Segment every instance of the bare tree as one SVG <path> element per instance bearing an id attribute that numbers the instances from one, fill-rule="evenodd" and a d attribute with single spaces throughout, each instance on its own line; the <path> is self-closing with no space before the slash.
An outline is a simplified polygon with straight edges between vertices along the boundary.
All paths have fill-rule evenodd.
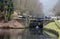
<path id="1" fill-rule="evenodd" d="M 53 13 L 57 16 L 60 15 L 60 0 L 58 0 L 58 1 L 54 7 L 53 9 Z"/>
<path id="2" fill-rule="evenodd" d="M 42 4 L 37 1 L 39 0 L 15 0 L 14 3 L 15 9 L 16 11 L 19 10 L 21 14 L 26 13 L 26 15 L 30 15 L 31 14 L 32 16 L 36 15 L 34 16 L 39 15 L 41 15 L 39 16 L 43 15 L 43 9 L 42 11 L 43 7 Z"/>

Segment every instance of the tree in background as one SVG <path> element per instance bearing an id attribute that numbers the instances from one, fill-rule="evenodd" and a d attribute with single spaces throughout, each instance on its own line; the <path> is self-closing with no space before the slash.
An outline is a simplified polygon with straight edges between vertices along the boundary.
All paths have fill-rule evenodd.
<path id="1" fill-rule="evenodd" d="M 58 0 L 58 1 L 55 5 L 53 9 L 53 12 L 55 16 L 60 16 L 60 0 Z"/>
<path id="2" fill-rule="evenodd" d="M 0 16 L 5 18 L 2 18 L 6 21 L 11 20 L 11 15 L 13 12 L 13 4 L 12 0 L 0 0 L 0 11 L 1 13 L 0 14 L 2 14 L 2 16 Z"/>
<path id="3" fill-rule="evenodd" d="M 39 1 L 38 3 L 38 0 L 14 0 L 13 3 L 14 1 L 14 5 L 15 9 L 14 10 L 18 11 L 16 10 L 20 11 L 21 16 L 23 14 L 30 15 L 31 14 L 33 16 L 39 16 L 37 15 L 42 16 L 43 16 L 43 9 L 42 11 L 43 7 L 42 5 Z M 18 13 L 18 12 L 17 11 L 17 13 Z"/>

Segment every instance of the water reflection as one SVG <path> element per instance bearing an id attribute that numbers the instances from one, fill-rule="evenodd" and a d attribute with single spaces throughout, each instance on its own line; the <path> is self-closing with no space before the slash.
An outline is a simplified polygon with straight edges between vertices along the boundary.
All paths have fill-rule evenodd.
<path id="1" fill-rule="evenodd" d="M 22 34 L 22 33 L 24 29 L 0 29 L 0 39 L 16 39 L 18 34 Z"/>
<path id="2" fill-rule="evenodd" d="M 32 33 L 28 30 L 30 29 L 7 29 L 9 30 L 5 29 L 0 29 L 0 39 L 46 39 L 47 36 L 49 39 L 51 38 L 46 34 L 44 32 L 43 35 L 34 34 L 30 34 Z M 53 39 L 54 39 L 54 38 L 53 37 Z"/>

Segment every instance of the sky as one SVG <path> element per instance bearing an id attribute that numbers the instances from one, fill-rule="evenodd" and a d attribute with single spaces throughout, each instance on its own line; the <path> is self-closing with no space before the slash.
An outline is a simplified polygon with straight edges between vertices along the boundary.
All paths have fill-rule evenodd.
<path id="1" fill-rule="evenodd" d="M 50 13 L 53 8 L 58 1 L 59 0 L 39 0 L 43 5 L 43 10 L 45 15 L 50 15 Z"/>

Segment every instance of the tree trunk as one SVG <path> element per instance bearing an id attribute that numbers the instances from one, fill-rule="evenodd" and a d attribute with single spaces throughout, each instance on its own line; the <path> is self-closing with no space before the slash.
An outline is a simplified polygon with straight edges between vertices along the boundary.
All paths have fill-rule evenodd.
<path id="1" fill-rule="evenodd" d="M 6 9 L 5 11 L 4 14 L 5 12 L 5 17 L 4 22 L 8 22 L 8 13 Z"/>

